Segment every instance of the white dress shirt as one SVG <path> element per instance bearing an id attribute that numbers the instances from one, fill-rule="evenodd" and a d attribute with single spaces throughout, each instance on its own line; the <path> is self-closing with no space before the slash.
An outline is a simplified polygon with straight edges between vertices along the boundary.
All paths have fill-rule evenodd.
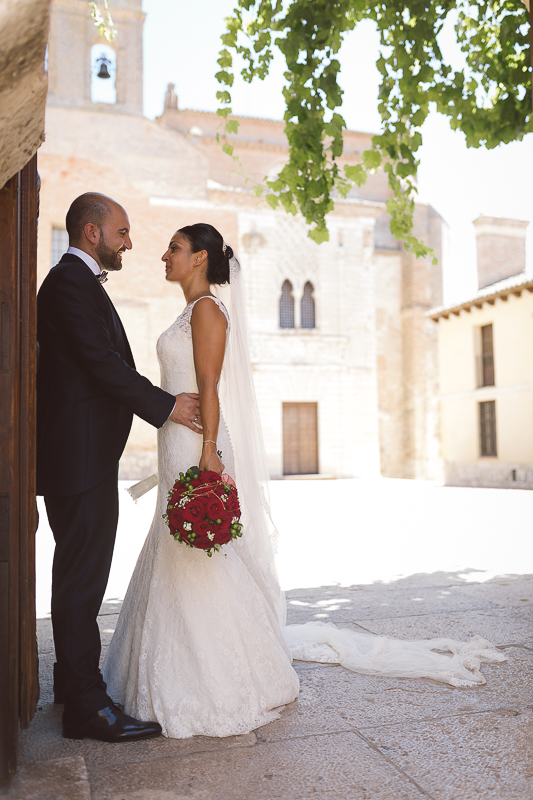
<path id="1" fill-rule="evenodd" d="M 73 246 L 69 246 L 67 250 L 67 254 L 73 254 L 82 259 L 87 266 L 91 269 L 95 275 L 99 275 L 101 273 L 101 269 L 96 260 L 90 255 L 84 251 Z"/>

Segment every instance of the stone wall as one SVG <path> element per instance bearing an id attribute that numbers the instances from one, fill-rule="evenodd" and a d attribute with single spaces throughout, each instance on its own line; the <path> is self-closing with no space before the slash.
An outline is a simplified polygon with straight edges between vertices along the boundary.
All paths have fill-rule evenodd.
<path id="1" fill-rule="evenodd" d="M 49 43 L 49 63 L 50 81 L 48 105 L 72 108 L 96 108 L 91 99 L 90 51 L 94 44 L 105 44 L 115 50 L 117 58 L 117 74 L 116 78 L 117 100 L 115 105 L 105 105 L 105 111 L 143 115 L 143 58 L 142 35 L 144 19 L 141 0 L 113 0 L 111 12 L 120 33 L 114 42 L 110 43 L 100 36 L 93 22 L 86 0 L 54 0 Z"/>
<path id="2" fill-rule="evenodd" d="M 473 222 L 476 232 L 478 285 L 480 289 L 524 271 L 526 264 L 526 230 L 529 223 L 521 220 L 481 216 Z"/>
<path id="3" fill-rule="evenodd" d="M 375 216 L 382 211 L 380 206 L 350 216 L 331 215 L 331 241 L 319 246 L 309 240 L 304 220 L 269 211 L 244 212 L 239 215 L 241 258 L 247 287 L 253 367 L 271 475 L 282 475 L 282 403 L 287 402 L 314 402 L 318 403 L 319 467 L 321 473 L 339 476 L 369 476 L 379 474 L 379 433 L 378 429 L 374 305 L 373 229 Z M 279 300 L 284 279 L 291 280 L 296 304 L 295 329 L 279 329 Z M 300 329 L 298 304 L 306 281 L 313 283 L 316 309 L 316 329 Z M 341 228 L 343 233 L 341 246 L 338 234 Z"/>
<path id="4" fill-rule="evenodd" d="M 0 6 L 0 187 L 29 161 L 43 141 L 45 106 L 48 82 L 45 70 L 45 53 L 50 17 L 50 3 L 45 0 L 4 0 Z"/>

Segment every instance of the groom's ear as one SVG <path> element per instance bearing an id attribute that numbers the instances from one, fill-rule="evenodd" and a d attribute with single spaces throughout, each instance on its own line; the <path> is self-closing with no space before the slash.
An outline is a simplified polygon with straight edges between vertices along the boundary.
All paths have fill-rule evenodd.
<path id="1" fill-rule="evenodd" d="M 92 223 L 86 223 L 83 229 L 84 234 L 86 238 L 90 244 L 98 244 L 100 237 L 100 229 L 96 224 Z"/>

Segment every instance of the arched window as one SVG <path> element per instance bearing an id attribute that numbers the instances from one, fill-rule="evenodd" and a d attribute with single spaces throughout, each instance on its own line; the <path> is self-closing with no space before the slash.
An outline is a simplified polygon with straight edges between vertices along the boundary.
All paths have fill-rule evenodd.
<path id="1" fill-rule="evenodd" d="M 117 101 L 116 90 L 116 53 L 109 45 L 103 44 L 97 44 L 91 47 L 91 101 L 94 103 L 104 103 L 115 104 Z"/>
<path id="2" fill-rule="evenodd" d="M 312 284 L 310 282 L 306 282 L 301 300 L 301 327 L 309 329 L 315 328 L 315 302 L 313 296 L 314 289 Z"/>
<path id="3" fill-rule="evenodd" d="M 282 291 L 280 299 L 280 328 L 294 328 L 294 299 L 292 293 L 293 286 L 289 280 L 285 280 L 282 287 Z"/>

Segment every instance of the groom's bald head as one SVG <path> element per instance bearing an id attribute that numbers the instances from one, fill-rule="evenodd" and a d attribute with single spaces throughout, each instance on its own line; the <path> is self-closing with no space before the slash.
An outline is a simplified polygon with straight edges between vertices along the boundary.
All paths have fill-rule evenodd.
<path id="1" fill-rule="evenodd" d="M 89 223 L 93 224 L 101 231 L 106 220 L 111 214 L 114 209 L 118 208 L 124 210 L 117 202 L 102 194 L 93 192 L 83 194 L 74 200 L 69 209 L 66 216 L 66 227 L 69 237 L 69 243 L 74 246 L 82 240 L 85 226 Z"/>

